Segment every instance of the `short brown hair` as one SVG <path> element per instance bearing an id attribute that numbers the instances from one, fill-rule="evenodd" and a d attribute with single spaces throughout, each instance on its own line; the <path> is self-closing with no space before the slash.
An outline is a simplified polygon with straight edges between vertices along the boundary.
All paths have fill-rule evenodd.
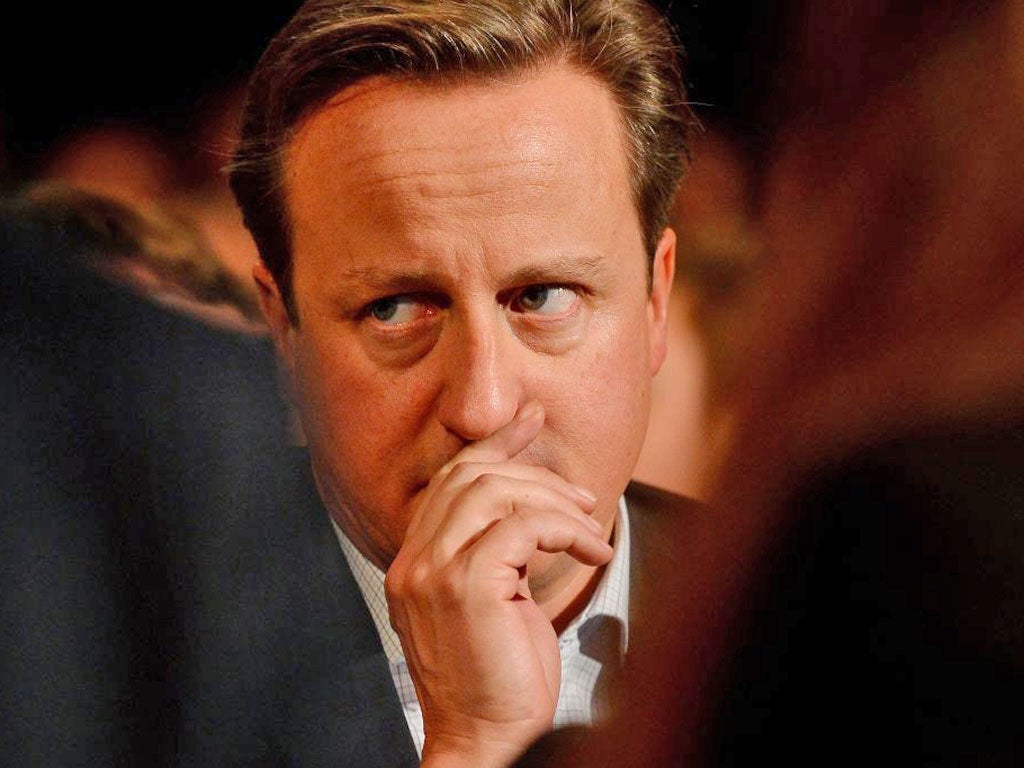
<path id="1" fill-rule="evenodd" d="M 298 122 L 342 89 L 368 77 L 384 76 L 427 81 L 444 81 L 476 76 L 512 74 L 547 64 L 566 63 L 608 85 L 620 109 L 626 134 L 633 195 L 650 259 L 665 222 L 686 158 L 686 136 L 693 119 L 686 101 L 679 45 L 666 18 L 643 0 L 309 0 L 269 44 L 251 78 L 238 147 L 231 172 L 231 184 L 263 260 L 277 282 L 293 321 L 297 319 L 291 288 L 291 244 L 281 177 L 282 156 Z"/>

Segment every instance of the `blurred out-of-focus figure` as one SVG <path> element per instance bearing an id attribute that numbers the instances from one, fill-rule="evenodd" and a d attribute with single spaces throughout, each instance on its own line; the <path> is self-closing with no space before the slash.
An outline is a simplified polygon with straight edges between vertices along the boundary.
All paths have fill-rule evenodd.
<path id="1" fill-rule="evenodd" d="M 635 474 L 644 481 L 688 495 L 703 497 L 702 479 L 706 465 L 727 433 L 728 417 L 733 396 L 731 389 L 738 345 L 749 304 L 745 299 L 756 284 L 759 250 L 753 217 L 751 173 L 735 144 L 723 131 L 710 129 L 698 135 L 694 141 L 692 162 L 678 194 L 674 214 L 679 239 L 676 275 L 672 294 L 670 336 L 666 361 L 654 381 L 651 415 L 646 439 Z"/>
<path id="2" fill-rule="evenodd" d="M 152 201 L 129 204 L 114 197 L 58 182 L 42 182 L 30 186 L 8 203 L 19 215 L 63 234 L 81 245 L 82 255 L 93 269 L 151 300 L 225 329 L 263 335 L 265 327 L 249 283 L 226 269 L 201 233 L 191 223 Z"/>
<path id="3" fill-rule="evenodd" d="M 163 132 L 139 121 L 91 125 L 70 132 L 55 144 L 33 180 L 50 182 L 132 206 L 140 214 L 163 221 L 157 228 L 166 230 L 171 219 L 180 219 L 185 228 L 194 229 L 203 246 L 205 263 L 212 255 L 237 289 L 231 295 L 239 300 L 237 308 L 255 330 L 263 321 L 249 311 L 257 302 L 251 271 L 259 256 L 228 188 L 225 167 L 233 151 L 241 105 L 242 85 L 233 81 L 225 86 L 210 87 L 190 113 L 191 119 L 179 135 Z"/>
<path id="4" fill-rule="evenodd" d="M 689 548 L 662 576 L 671 596 L 655 624 L 638 633 L 618 718 L 599 736 L 577 741 L 569 731 L 536 746 L 523 765 L 849 765 L 1012 766 L 1024 759 L 1024 589 L 1024 185 L 1024 4 L 1014 0 L 929 5 L 893 0 L 858 5 L 819 0 L 793 6 L 792 56 L 778 76 L 770 165 L 759 207 L 766 259 L 738 376 L 728 444 L 710 473 L 710 514 L 676 532 Z"/>
<path id="5" fill-rule="evenodd" d="M 87 127 L 66 136 L 54 147 L 39 175 L 40 179 L 58 180 L 70 186 L 134 204 L 156 201 L 170 194 L 181 182 L 173 153 L 162 135 L 150 128 L 137 124 L 123 123 Z"/>
<path id="6" fill-rule="evenodd" d="M 186 142 L 187 168 L 184 182 L 170 203 L 192 220 L 210 243 L 226 269 L 245 283 L 255 297 L 251 270 L 259 257 L 254 241 L 245 227 L 227 181 L 226 168 L 235 149 L 244 98 L 244 82 L 233 81 L 207 91 L 194 110 Z"/>
<path id="7" fill-rule="evenodd" d="M 138 279 L 136 266 L 157 275 L 162 266 L 137 252 L 164 257 L 176 250 L 175 242 L 105 197 L 0 200 L 0 250 L 5 272 L 0 288 L 0 425 L 0 662 L 0 761 L 5 765 L 174 765 L 200 729 L 223 718 L 248 717 L 244 695 L 233 700 L 222 684 L 258 627 L 273 624 L 276 600 L 261 588 L 254 595 L 249 580 L 262 569 L 288 570 L 276 557 L 302 539 L 272 542 L 264 528 L 280 511 L 277 468 L 284 459 L 284 414 L 265 337 L 225 330 L 155 301 Z M 210 690 L 222 693 L 215 711 L 208 713 Z M 280 594 L 283 606 L 295 604 L 294 596 Z"/>

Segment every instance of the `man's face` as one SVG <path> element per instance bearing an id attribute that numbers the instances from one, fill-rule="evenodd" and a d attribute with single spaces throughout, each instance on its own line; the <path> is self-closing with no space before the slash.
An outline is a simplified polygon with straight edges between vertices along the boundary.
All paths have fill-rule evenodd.
<path id="1" fill-rule="evenodd" d="M 401 546 L 413 504 L 434 473 L 468 443 L 491 435 L 531 399 L 542 403 L 547 418 L 539 435 L 515 461 L 541 465 L 598 495 L 598 519 L 610 520 L 635 464 L 647 424 L 650 381 L 664 355 L 665 311 L 674 260 L 674 236 L 667 230 L 657 250 L 651 293 L 639 219 L 631 198 L 624 139 L 614 102 L 606 88 L 568 68 L 555 67 L 513 82 L 487 80 L 448 88 L 377 78 L 347 89 L 301 124 L 284 159 L 284 184 L 293 231 L 293 285 L 299 323 L 290 324 L 271 276 L 258 268 L 266 308 L 280 351 L 291 372 L 321 494 L 333 516 L 363 552 L 385 569 Z"/>

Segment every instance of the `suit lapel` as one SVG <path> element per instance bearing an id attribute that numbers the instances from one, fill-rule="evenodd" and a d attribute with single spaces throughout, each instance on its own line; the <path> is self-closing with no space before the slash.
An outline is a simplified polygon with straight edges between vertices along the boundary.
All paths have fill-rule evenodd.
<path id="1" fill-rule="evenodd" d="M 305 522 L 304 564 L 297 564 L 304 575 L 294 591 L 305 616 L 291 625 L 302 628 L 284 641 L 293 645 L 289 653 L 290 673 L 282 688 L 284 718 L 280 728 L 281 747 L 289 763 L 303 766 L 338 765 L 395 767 L 419 765 L 417 756 L 376 629 L 336 538 L 313 481 L 308 456 L 303 451 L 305 496 L 301 514 Z"/>
<path id="2" fill-rule="evenodd" d="M 684 549 L 681 539 L 692 522 L 701 514 L 702 506 L 699 502 L 635 481 L 629 484 L 625 494 L 629 517 L 631 542 L 630 571 L 630 627 L 642 625 L 646 616 L 657 606 L 656 581 L 652 574 L 671 567 L 672 559 L 680 556 Z"/>

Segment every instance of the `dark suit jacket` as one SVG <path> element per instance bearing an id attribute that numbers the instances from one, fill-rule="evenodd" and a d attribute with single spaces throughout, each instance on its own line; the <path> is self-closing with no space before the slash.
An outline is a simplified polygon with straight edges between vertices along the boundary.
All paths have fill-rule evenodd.
<path id="1" fill-rule="evenodd" d="M 231 654 L 210 655 L 203 631 L 221 618 L 234 621 L 232 587 L 256 552 L 253 530 L 282 491 L 273 471 L 284 439 L 284 412 L 277 388 L 272 351 L 265 340 L 216 332 L 191 319 L 166 311 L 100 278 L 83 264 L 97 243 L 32 216 L 30 211 L 0 204 L 0 428 L 0 738 L 0 765 L 163 765 L 175 762 L 185 721 L 212 666 L 228 672 Z"/>
<path id="2" fill-rule="evenodd" d="M 235 668 L 227 686 L 215 669 L 188 732 L 193 740 L 188 760 L 213 765 L 247 763 L 313 766 L 413 766 L 419 764 L 376 629 L 334 535 L 308 469 L 308 458 L 302 453 L 296 472 L 303 493 L 277 519 L 267 520 L 265 557 L 249 580 L 249 593 L 235 609 L 249 614 L 240 623 L 252 628 L 249 637 L 227 636 L 221 654 L 235 653 Z M 631 580 L 636 607 L 646 566 L 656 558 L 671 556 L 678 548 L 663 533 L 678 515 L 693 515 L 695 503 L 636 482 L 627 490 L 632 538 Z"/>

